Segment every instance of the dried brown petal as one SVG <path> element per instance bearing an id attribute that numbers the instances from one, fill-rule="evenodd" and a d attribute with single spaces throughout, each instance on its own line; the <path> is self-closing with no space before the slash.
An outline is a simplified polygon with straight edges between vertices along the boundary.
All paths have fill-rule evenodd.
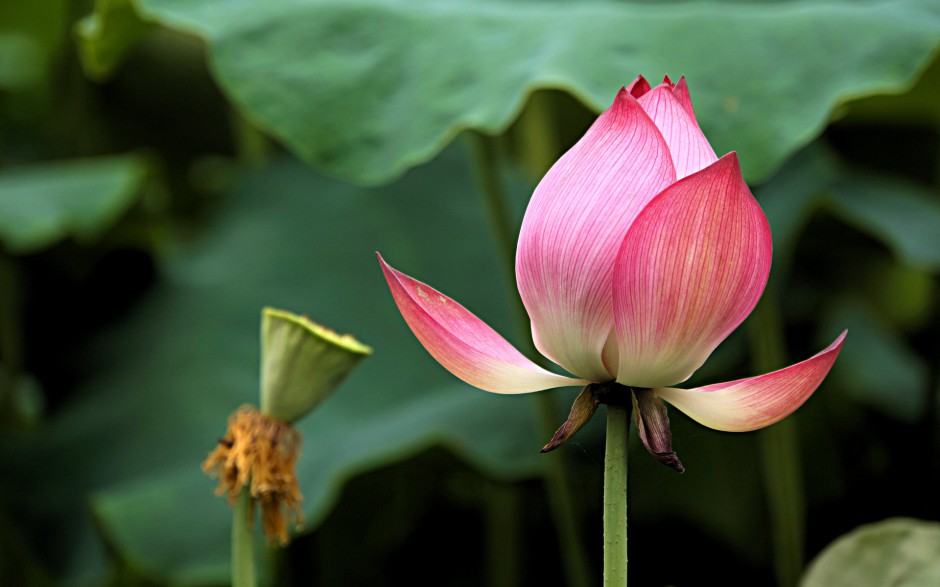
<path id="1" fill-rule="evenodd" d="M 290 424 L 267 416 L 250 406 L 243 406 L 230 416 L 226 434 L 202 465 L 202 470 L 220 480 L 215 494 L 227 496 L 229 504 L 234 506 L 243 489 L 248 488 L 250 500 L 249 525 L 254 521 L 254 508 L 260 501 L 263 529 L 269 542 L 278 541 L 282 546 L 288 543 L 287 516 L 292 517 L 298 526 L 303 524 L 301 505 L 303 499 L 296 479 L 295 468 L 300 452 L 301 436 Z"/>
<path id="2" fill-rule="evenodd" d="M 650 389 L 632 388 L 632 394 L 635 420 L 640 438 L 650 454 L 663 463 L 680 473 L 684 472 L 684 467 L 671 446 L 671 434 L 668 415 L 664 404 Z"/>
<path id="3" fill-rule="evenodd" d="M 600 402 L 595 395 L 592 384 L 584 387 L 574 401 L 571 410 L 567 419 L 557 431 L 552 439 L 540 452 L 545 453 L 553 450 L 563 444 L 579 430 L 591 420 Z"/>

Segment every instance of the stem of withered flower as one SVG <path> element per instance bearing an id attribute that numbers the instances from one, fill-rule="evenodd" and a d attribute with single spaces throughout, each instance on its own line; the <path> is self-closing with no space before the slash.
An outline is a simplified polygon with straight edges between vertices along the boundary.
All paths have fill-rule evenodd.
<path id="1" fill-rule="evenodd" d="M 627 583 L 627 472 L 629 416 L 627 407 L 621 405 L 607 404 L 607 421 L 603 504 L 604 562 L 603 587 L 625 587 Z"/>
<path id="2" fill-rule="evenodd" d="M 791 587 L 796 586 L 804 561 L 805 515 L 805 499 L 796 415 L 791 416 L 759 433 L 765 493 L 770 512 L 774 554 L 774 569 L 778 587 Z M 758 373 L 767 373 L 786 364 L 786 355 L 783 328 L 774 288 L 769 286 L 749 322 L 749 336 L 754 370 Z"/>
<path id="3" fill-rule="evenodd" d="M 497 157 L 492 138 L 475 133 L 469 133 L 476 170 L 487 215 L 500 251 L 501 262 L 519 332 L 524 343 L 523 353 L 538 360 L 539 356 L 531 341 L 529 320 L 515 286 L 515 231 L 505 192 L 499 179 L 497 168 Z M 583 544 L 576 505 L 570 490 L 566 464 L 562 452 L 556 452 L 545 456 L 546 468 L 544 473 L 553 519 L 556 525 L 567 584 L 576 587 L 587 587 L 592 584 L 587 554 Z M 533 395 L 540 428 L 545 438 L 552 438 L 558 422 L 558 414 L 551 395 L 543 393 Z"/>
<path id="4" fill-rule="evenodd" d="M 232 587 L 256 587 L 256 581 L 253 546 L 253 534 L 249 522 L 250 498 L 248 489 L 244 488 L 239 496 L 237 504 L 233 510 L 231 566 L 232 574 Z"/>

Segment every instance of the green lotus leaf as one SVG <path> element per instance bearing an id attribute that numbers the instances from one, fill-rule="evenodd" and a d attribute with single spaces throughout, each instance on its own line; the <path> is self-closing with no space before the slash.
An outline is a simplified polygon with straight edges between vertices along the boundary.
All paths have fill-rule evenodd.
<path id="1" fill-rule="evenodd" d="M 810 565 L 799 587 L 930 587 L 940 584 L 940 559 L 937 555 L 940 550 L 940 524 L 908 518 L 895 518 L 859 527 L 839 538 L 827 547 Z"/>
<path id="2" fill-rule="evenodd" d="M 738 150 L 747 179 L 758 182 L 769 176 L 785 159 L 819 134 L 837 105 L 860 96 L 901 92 L 911 85 L 939 45 L 940 6 L 932 0 L 903 0 L 887 3 L 836 0 L 750 4 L 729 1 L 661 4 L 598 1 L 566 2 L 508 0 L 388 2 L 384 0 L 278 0 L 247 5 L 239 0 L 141 0 L 144 18 L 205 37 L 213 70 L 224 91 L 249 117 L 308 161 L 332 175 L 367 184 L 387 182 L 410 167 L 430 159 L 466 127 L 497 134 L 515 119 L 530 92 L 545 87 L 572 93 L 595 111 L 608 106 L 619 87 L 641 73 L 655 80 L 664 74 L 687 76 L 701 124 L 718 153 Z"/>
<path id="3" fill-rule="evenodd" d="M 39 164 L 25 167 L 4 169 L 0 174 L 0 239 L 9 252 L 20 254 L 34 252 L 50 246 L 68 237 L 81 241 L 93 240 L 116 221 L 140 196 L 142 183 L 147 177 L 148 166 L 144 158 L 135 154 Z"/>

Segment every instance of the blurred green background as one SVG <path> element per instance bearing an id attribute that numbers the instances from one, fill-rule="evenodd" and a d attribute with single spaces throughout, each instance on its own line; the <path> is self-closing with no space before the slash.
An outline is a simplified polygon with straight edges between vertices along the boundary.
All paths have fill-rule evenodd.
<path id="1" fill-rule="evenodd" d="M 420 348 L 395 309 L 373 253 L 456 298 L 523 349 L 528 345 L 500 239 L 518 228 L 529 194 L 542 173 L 636 75 L 687 77 L 701 126 L 719 155 L 734 149 L 774 231 L 775 257 L 770 286 L 759 310 L 723 344 L 691 383 L 719 382 L 807 358 L 848 327 L 850 335 L 830 377 L 794 418 L 760 433 L 726 434 L 706 429 L 672 410 L 673 443 L 688 470 L 680 477 L 632 445 L 630 476 L 630 568 L 632 585 L 793 585 L 802 566 L 838 537 L 888 517 L 940 520 L 940 314 L 938 308 L 940 246 L 940 5 L 934 0 L 627 3 L 597 0 L 269 0 L 2 0 L 0 15 L 0 585 L 226 585 L 231 513 L 199 466 L 237 406 L 257 401 L 260 309 L 267 304 L 301 313 L 371 345 L 376 352 L 301 426 L 305 450 L 299 466 L 308 524 L 289 549 L 259 552 L 266 582 L 279 585 L 592 585 L 600 582 L 602 418 L 554 454 L 538 455 L 551 434 L 535 398 L 488 395 L 453 379 Z M 804 585 L 937 585 L 937 525 L 901 521 L 851 543 Z M 553 458 L 563 464 L 570 500 L 546 490 Z M 554 425 L 561 424 L 576 390 L 551 391 Z M 500 231 L 484 194 L 500 195 L 511 224 Z M 898 584 L 886 578 L 907 557 L 921 570 Z"/>

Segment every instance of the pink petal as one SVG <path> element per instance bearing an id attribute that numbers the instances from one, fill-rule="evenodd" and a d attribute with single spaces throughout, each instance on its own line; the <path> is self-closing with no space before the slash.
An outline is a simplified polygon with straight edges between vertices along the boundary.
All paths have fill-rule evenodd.
<path id="1" fill-rule="evenodd" d="M 639 102 L 650 116 L 662 133 L 670 150 L 678 180 L 706 167 L 718 159 L 698 125 L 694 113 L 684 77 L 674 88 L 667 78 L 663 83 L 640 97 Z"/>
<path id="2" fill-rule="evenodd" d="M 685 380 L 706 360 L 716 346 L 742 322 L 758 302 L 769 275 L 772 253 L 771 234 L 766 218 L 743 180 L 736 155 L 731 153 L 709 167 L 670 186 L 651 202 L 635 220 L 623 242 L 615 267 L 613 297 L 619 357 L 618 382 L 628 386 L 655 388 L 672 385 Z"/>
<path id="3" fill-rule="evenodd" d="M 777 422 L 789 415 L 802 405 L 817 388 L 828 373 L 842 347 L 846 332 L 846 330 L 827 348 L 810 358 L 794 365 L 760 376 L 686 390 L 670 388 L 655 390 L 656 394 L 698 422 L 713 429 L 734 432 L 745 432 L 765 427 Z"/>
<path id="4" fill-rule="evenodd" d="M 520 233 L 516 261 L 516 272 L 520 294 L 531 319 L 535 343 L 541 352 L 574 374 L 593 381 L 606 381 L 613 377 L 602 361 L 602 351 L 613 327 L 611 288 L 614 262 L 620 243 L 633 220 L 651 198 L 674 181 L 674 172 L 667 146 L 657 128 L 630 93 L 624 87 L 618 94 L 612 106 L 599 117 L 582 139 L 549 170 L 536 189 L 526 211 Z"/>
<path id="5" fill-rule="evenodd" d="M 459 304 L 430 287 L 390 267 L 379 254 L 380 264 L 400 312 L 415 335 L 432 356 L 451 373 L 469 384 L 493 393 L 523 393 L 570 385 L 583 385 L 589 382 L 554 374 L 541 368 L 525 357 L 491 328 Z"/>

